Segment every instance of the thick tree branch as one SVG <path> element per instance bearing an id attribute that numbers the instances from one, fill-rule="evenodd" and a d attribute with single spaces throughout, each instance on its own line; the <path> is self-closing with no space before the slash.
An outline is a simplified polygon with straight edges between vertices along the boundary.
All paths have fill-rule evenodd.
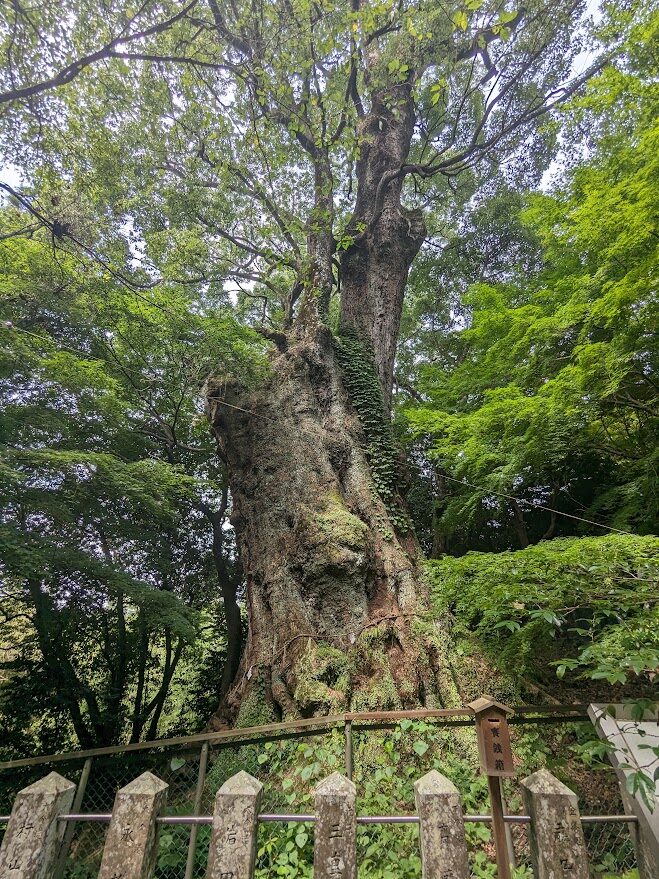
<path id="1" fill-rule="evenodd" d="M 67 84 L 77 77 L 84 69 L 99 61 L 112 57 L 117 46 L 130 44 L 157 34 L 164 32 L 181 19 L 185 18 L 196 5 L 199 0 L 193 0 L 175 15 L 155 25 L 125 36 L 119 36 L 110 41 L 101 48 L 94 52 L 78 58 L 52 76 L 37 83 L 9 90 L 0 94 L 0 104 L 8 103 L 37 95 L 49 90 L 55 89 Z"/>

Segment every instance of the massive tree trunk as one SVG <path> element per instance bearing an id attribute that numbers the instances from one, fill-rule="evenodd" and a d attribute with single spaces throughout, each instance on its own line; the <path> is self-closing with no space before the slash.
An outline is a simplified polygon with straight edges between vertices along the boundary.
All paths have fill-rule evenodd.
<path id="1" fill-rule="evenodd" d="M 292 338 L 275 359 L 267 386 L 251 394 L 234 381 L 211 383 L 208 390 L 210 417 L 230 470 L 234 508 L 232 520 L 237 533 L 247 585 L 249 635 L 239 675 L 221 719 L 237 716 L 243 725 L 283 716 L 308 716 L 349 709 L 390 708 L 452 701 L 454 690 L 443 661 L 441 637 L 422 619 L 428 601 L 421 574 L 418 546 L 410 530 L 405 534 L 377 492 L 365 450 L 369 439 L 346 393 L 332 335 L 327 328 L 321 326 Z"/>
<path id="2" fill-rule="evenodd" d="M 234 379 L 210 381 L 208 388 L 209 416 L 229 472 L 236 530 L 247 586 L 249 635 L 238 676 L 216 723 L 236 720 L 243 725 L 281 716 L 308 716 L 344 710 L 454 704 L 459 697 L 448 665 L 443 635 L 426 617 L 428 598 L 421 570 L 421 555 L 399 492 L 403 471 L 390 435 L 389 413 L 395 352 L 408 270 L 426 235 L 422 216 L 401 206 L 401 178 L 397 173 L 408 153 L 414 125 L 414 110 L 409 85 L 404 83 L 376 97 L 360 125 L 361 154 L 357 167 L 358 190 L 351 224 L 352 243 L 342 252 L 340 333 L 337 340 L 323 322 L 332 251 L 322 217 L 331 222 L 331 210 L 321 211 L 328 178 L 320 168 L 308 249 L 312 279 L 292 328 L 274 337 L 278 345 L 267 386 L 251 393 Z"/>

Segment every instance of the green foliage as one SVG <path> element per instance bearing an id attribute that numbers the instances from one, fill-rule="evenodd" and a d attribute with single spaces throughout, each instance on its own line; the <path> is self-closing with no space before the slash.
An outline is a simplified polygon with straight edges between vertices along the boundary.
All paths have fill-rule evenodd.
<path id="1" fill-rule="evenodd" d="M 465 813 L 482 814 L 489 812 L 487 780 L 465 756 L 460 734 L 430 721 L 405 720 L 390 730 L 353 730 L 354 760 L 354 779 L 357 789 L 357 815 L 414 814 L 414 781 L 433 768 L 450 778 L 460 792 Z M 333 771 L 343 772 L 344 742 L 340 729 L 329 734 L 295 742 L 284 740 L 241 748 L 237 753 L 222 751 L 208 774 L 210 794 L 234 772 L 244 767 L 264 784 L 262 811 L 305 815 L 313 812 L 313 788 Z M 360 873 L 369 879 L 395 879 L 421 876 L 417 826 L 383 824 L 357 827 L 357 857 Z M 583 738 L 591 724 L 568 724 L 562 729 L 531 726 L 512 726 L 513 748 L 520 778 L 544 766 L 574 786 L 575 756 L 571 744 L 577 736 Z M 260 826 L 257 843 L 257 877 L 281 876 L 287 879 L 310 879 L 313 865 L 313 824 L 267 823 Z M 496 871 L 492 856 L 491 830 L 486 824 L 466 823 L 465 828 L 472 875 L 488 879 L 494 879 Z M 506 781 L 505 794 L 510 811 L 522 811 L 522 795 L 515 780 Z M 614 858 L 611 852 L 592 864 L 600 873 Z M 519 867 L 515 879 L 527 879 L 530 875 L 527 868 Z"/>
<path id="2" fill-rule="evenodd" d="M 177 690 L 178 682 L 193 692 L 210 656 L 222 657 L 224 637 L 218 620 L 219 598 L 211 552 L 209 518 L 226 476 L 212 459 L 212 446 L 203 414 L 200 390 L 207 375 L 240 369 L 246 384 L 259 382 L 265 368 L 260 339 L 235 321 L 227 309 L 208 299 L 203 310 L 192 303 L 183 287 L 152 287 L 142 292 L 100 272 L 81 273 L 76 261 L 67 255 L 56 261 L 48 237 L 40 232 L 31 238 L 9 237 L 0 248 L 0 309 L 3 318 L 0 366 L 1 447 L 0 484 L 2 583 L 0 714 L 7 729 L 6 754 L 109 743 L 164 731 L 189 731 L 205 720 Z M 22 222 L 14 207 L 0 211 L 0 230 L 10 233 Z M 234 568 L 232 539 L 228 535 L 224 548 L 227 575 Z M 217 698 L 217 686 L 205 682 L 204 704 Z M 203 608 L 204 633 L 198 623 Z"/>
<path id="3" fill-rule="evenodd" d="M 266 685 L 265 676 L 262 671 L 256 670 L 257 679 L 251 686 L 247 697 L 242 701 L 236 722 L 237 727 L 256 726 L 273 722 L 274 719 L 266 695 Z M 251 675 L 254 671 L 248 670 Z"/>
<path id="4" fill-rule="evenodd" d="M 456 236 L 457 262 L 452 249 L 418 270 L 421 290 L 412 303 L 417 311 L 408 362 L 421 403 L 405 408 L 409 435 L 435 468 L 436 528 L 456 554 L 468 548 L 506 549 L 560 534 L 593 532 L 593 526 L 560 516 L 560 511 L 639 533 L 656 533 L 659 511 L 657 504 L 657 305 L 655 283 L 658 256 L 656 190 L 659 183 L 656 66 L 652 53 L 658 25 L 656 11 L 648 13 L 632 31 L 625 61 L 607 68 L 565 112 L 564 127 L 571 144 L 590 132 L 589 157 L 569 170 L 561 185 L 550 194 L 512 192 L 500 184 L 489 199 L 482 196 L 464 231 L 464 241 Z M 460 301 L 449 316 L 433 310 L 447 329 L 427 328 L 434 292 L 427 280 L 429 271 L 436 284 L 451 272 L 450 289 Z M 485 266 L 474 255 L 480 246 Z M 634 93 L 633 108 L 626 96 Z"/>
<path id="5" fill-rule="evenodd" d="M 475 776 L 472 765 L 463 757 L 451 734 L 425 722 L 403 721 L 394 731 L 381 733 L 355 734 L 355 781 L 358 793 L 357 814 L 407 813 L 414 810 L 413 782 L 432 767 L 449 775 L 462 791 L 465 809 L 477 812 L 486 808 L 487 786 L 484 778 Z M 221 757 L 211 769 L 211 789 L 215 789 L 238 768 L 247 768 L 265 784 L 263 810 L 305 814 L 313 811 L 313 787 L 333 771 L 343 771 L 344 745 L 342 732 L 336 731 L 329 735 L 311 739 L 307 742 L 270 742 L 259 748 L 243 748 L 235 758 Z M 357 836 L 357 856 L 361 871 L 371 879 L 396 879 L 403 870 L 405 876 L 420 877 L 421 867 L 418 846 L 418 827 L 360 826 Z M 295 879 L 306 879 L 312 875 L 313 853 L 313 825 L 291 823 L 287 825 L 269 824 L 260 827 L 257 848 L 257 877 L 274 875 Z M 484 858 L 481 846 L 490 840 L 490 831 L 481 825 L 467 825 L 467 836 L 474 863 Z M 483 875 L 493 876 L 491 864 Z"/>
<path id="6" fill-rule="evenodd" d="M 397 369 L 417 405 L 397 421 L 412 450 L 433 549 L 506 548 L 581 527 L 528 507 L 534 502 L 644 533 L 655 527 L 656 452 L 655 302 L 657 153 L 656 14 L 633 3 L 605 11 L 599 37 L 610 50 L 628 35 L 624 51 L 562 117 L 541 128 L 536 112 L 543 95 L 559 95 L 581 36 L 574 3 L 539 3 L 516 32 L 518 9 L 490 0 L 438 4 L 286 2 L 224 4 L 218 20 L 209 4 L 107 2 L 55 5 L 37 0 L 0 9 L 0 91 L 35 87 L 4 105 L 0 138 L 8 169 L 22 177 L 0 212 L 0 445 L 0 508 L 3 561 L 0 712 L 13 723 L 5 746 L 12 751 L 137 737 L 199 720 L 185 703 L 190 689 L 208 711 L 216 691 L 201 673 L 218 671 L 224 640 L 212 550 L 238 582 L 234 540 L 226 521 L 220 523 L 221 547 L 211 547 L 211 523 L 219 506 L 228 517 L 228 472 L 215 453 L 201 402 L 206 378 L 234 375 L 253 388 L 268 370 L 260 328 L 288 334 L 313 281 L 314 249 L 323 242 L 327 272 L 375 233 L 357 209 L 353 177 L 372 143 L 369 125 L 397 130 L 403 91 L 413 96 L 408 163 L 388 181 L 366 181 L 366 190 L 401 186 L 404 205 L 424 211 L 431 241 L 414 268 Z M 569 581 L 578 596 L 563 595 L 553 580 L 515 616 L 499 602 L 490 612 L 499 640 L 554 644 L 568 627 L 568 598 L 589 614 L 583 639 L 558 667 L 585 666 L 608 680 L 647 673 L 653 662 L 653 605 L 635 610 L 614 565 L 605 597 Z M 400 463 L 370 351 L 345 333 L 335 343 L 345 382 L 362 427 L 374 487 L 389 512 L 381 536 L 411 530 L 399 497 Z M 394 705 L 400 697 L 382 647 L 382 630 L 372 629 L 354 650 L 373 675 L 362 707 Z M 586 131 L 588 155 L 551 196 L 527 193 L 548 166 L 555 141 L 578 146 Z M 353 669 L 337 654 L 318 654 L 298 698 L 315 707 L 329 706 L 327 676 L 344 686 Z M 363 526 L 337 505 L 330 504 L 312 525 L 326 540 L 364 543 Z M 484 555 L 468 570 L 481 587 L 477 595 L 460 583 L 455 600 L 484 601 L 502 569 Z M 241 707 L 240 723 L 269 719 L 264 672 L 256 668 L 257 682 Z M 137 33 L 96 65 L 66 67 L 121 35 Z M 309 845 L 292 827 L 282 869 Z M 645 581 L 632 557 L 626 567 L 645 602 Z M 419 869 L 406 842 L 400 858 L 410 876 Z M 419 738 L 408 757 L 426 760 L 428 740 Z M 392 864 L 376 864 L 383 878 Z"/>
<path id="7" fill-rule="evenodd" d="M 405 532 L 410 529 L 411 523 L 401 504 L 398 489 L 400 467 L 399 454 L 390 424 L 385 415 L 383 398 L 372 355 L 362 340 L 352 333 L 342 332 L 335 340 L 335 352 L 342 370 L 343 380 L 348 391 L 351 403 L 358 415 L 365 437 L 365 451 L 375 489 L 387 508 L 389 519 L 399 532 Z"/>
<path id="8" fill-rule="evenodd" d="M 475 553 L 428 563 L 434 601 L 439 614 L 452 613 L 459 629 L 475 634 L 494 661 L 519 673 L 546 674 L 547 664 L 553 665 L 559 678 L 579 676 L 605 680 L 612 685 L 636 681 L 649 690 L 659 670 L 658 614 L 659 538 L 610 536 L 605 538 L 557 539 L 521 551 L 492 554 Z"/>

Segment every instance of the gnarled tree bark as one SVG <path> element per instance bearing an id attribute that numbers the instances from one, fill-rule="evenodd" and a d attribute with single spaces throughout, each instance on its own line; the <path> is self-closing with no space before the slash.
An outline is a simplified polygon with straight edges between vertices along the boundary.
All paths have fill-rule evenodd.
<path id="1" fill-rule="evenodd" d="M 291 250 L 282 264 L 295 278 L 287 297 L 269 281 L 273 260 L 226 231 L 222 233 L 251 261 L 260 255 L 267 267 L 262 280 L 283 305 L 283 331 L 269 332 L 279 351 L 272 358 L 272 377 L 259 392 L 250 393 L 233 381 L 208 383 L 209 416 L 228 464 L 236 528 L 246 576 L 250 630 L 245 655 L 229 700 L 242 723 L 256 718 L 250 706 L 265 705 L 274 713 L 303 714 L 350 706 L 408 704 L 456 698 L 448 657 L 431 625 L 417 623 L 427 606 L 417 544 L 395 511 L 402 503 L 391 483 L 383 492 L 376 435 L 389 418 L 395 354 L 408 271 L 426 235 L 422 212 L 404 207 L 400 195 L 407 175 L 422 181 L 441 174 L 451 178 L 503 147 L 517 129 L 528 125 L 574 93 L 602 63 L 559 85 L 561 70 L 546 61 L 564 56 L 564 26 L 577 9 L 572 3 L 497 17 L 461 14 L 460 26 L 448 9 L 427 18 L 427 31 L 417 33 L 407 7 L 379 12 L 360 0 L 351 0 L 345 34 L 325 57 L 320 49 L 326 12 L 313 4 L 296 16 L 287 5 L 277 6 L 268 23 L 304 50 L 295 68 L 282 75 L 259 18 L 209 0 L 215 30 L 229 51 L 230 69 L 247 91 L 255 127 L 284 126 L 294 160 L 308 163 L 310 188 L 306 249 L 291 240 L 290 225 L 276 212 L 274 221 Z M 331 297 L 339 289 L 339 334 L 346 342 L 340 354 L 368 350 L 360 368 L 374 378 L 379 403 L 364 416 L 354 378 L 344 381 L 327 322 Z M 354 155 L 357 186 L 353 212 L 336 246 L 334 220 L 341 202 L 342 163 L 351 169 L 347 193 L 353 193 L 351 161 Z M 524 20 L 529 26 L 513 51 L 498 48 Z M 439 77 L 429 102 L 426 90 L 431 74 Z M 419 150 L 411 150 L 418 122 Z M 426 108 L 415 106 L 415 93 Z"/>
<path id="2" fill-rule="evenodd" d="M 410 267 L 427 233 L 421 211 L 406 209 L 401 202 L 402 177 L 398 173 L 408 155 L 414 128 L 414 109 L 410 83 L 405 82 L 374 95 L 372 109 L 359 125 L 359 136 L 363 146 L 357 169 L 358 187 L 355 208 L 348 228 L 353 231 L 356 240 L 344 251 L 341 263 L 340 323 L 342 328 L 353 330 L 371 344 L 387 413 L 391 402 L 394 362 L 401 317 L 404 292 Z"/>
<path id="3" fill-rule="evenodd" d="M 209 414 L 231 474 L 234 511 L 231 520 L 236 530 L 246 579 L 250 628 L 239 676 L 217 721 L 237 716 L 242 724 L 252 724 L 274 716 L 308 716 L 352 708 L 390 708 L 451 701 L 455 691 L 441 659 L 442 645 L 439 636 L 421 632 L 427 599 L 415 537 L 397 533 L 386 507 L 375 489 L 364 449 L 364 431 L 343 387 L 330 330 L 320 326 L 297 337 L 273 360 L 271 381 L 257 392 L 248 392 L 234 381 L 213 381 L 208 388 Z"/>

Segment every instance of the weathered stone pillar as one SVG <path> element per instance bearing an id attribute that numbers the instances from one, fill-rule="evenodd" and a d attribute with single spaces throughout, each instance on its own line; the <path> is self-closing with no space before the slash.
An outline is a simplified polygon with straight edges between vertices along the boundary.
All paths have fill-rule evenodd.
<path id="1" fill-rule="evenodd" d="M 214 809 L 212 832 L 207 869 L 207 879 L 252 879 L 255 861 L 257 822 L 262 792 L 262 785 L 256 778 L 241 770 L 221 786 L 216 795 Z"/>
<path id="2" fill-rule="evenodd" d="M 546 769 L 541 769 L 525 779 L 521 783 L 526 809 L 531 818 L 530 832 L 532 860 L 536 879 L 589 879 L 588 855 L 580 818 L 577 796 Z"/>
<path id="3" fill-rule="evenodd" d="M 59 846 L 65 827 L 64 822 L 57 822 L 57 815 L 69 812 L 77 786 L 54 771 L 44 778 L 21 790 L 16 797 L 0 849 L 0 877 L 8 879 L 49 879 L 57 861 Z"/>
<path id="4" fill-rule="evenodd" d="M 436 770 L 432 770 L 414 783 L 416 806 L 420 821 L 420 843 L 423 879 L 442 879 L 449 876 L 453 879 L 469 879 L 470 874 L 465 837 L 464 824 L 459 792 L 452 782 Z"/>
<path id="5" fill-rule="evenodd" d="M 356 815 L 355 811 L 356 789 L 354 783 L 336 772 L 318 784 L 315 790 L 315 811 L 316 815 L 314 857 L 314 879 L 357 879 L 356 859 Z"/>
<path id="6" fill-rule="evenodd" d="M 158 848 L 158 826 L 155 820 L 164 807 L 167 797 L 168 785 L 150 772 L 146 772 L 117 792 L 107 835 L 98 879 L 150 879 L 154 870 Z"/>

